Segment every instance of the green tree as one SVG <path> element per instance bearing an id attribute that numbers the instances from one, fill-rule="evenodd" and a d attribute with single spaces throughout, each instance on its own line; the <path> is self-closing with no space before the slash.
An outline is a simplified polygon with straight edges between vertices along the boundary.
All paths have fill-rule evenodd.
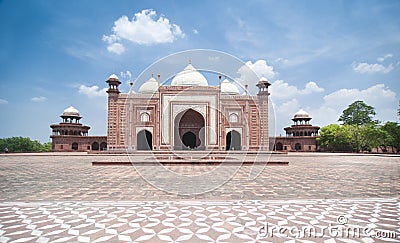
<path id="1" fill-rule="evenodd" d="M 352 151 L 353 149 L 351 142 L 352 135 L 351 133 L 350 126 L 341 126 L 337 124 L 331 124 L 329 125 L 321 128 L 320 132 L 320 136 L 316 139 L 322 149 L 324 150 L 331 151 Z"/>
<path id="2" fill-rule="evenodd" d="M 386 134 L 384 144 L 386 149 L 387 146 L 391 146 L 395 147 L 398 154 L 400 151 L 400 124 L 395 122 L 386 122 L 380 129 Z"/>
<path id="3" fill-rule="evenodd" d="M 373 148 L 377 148 L 382 146 L 385 142 L 386 137 L 387 133 L 381 129 L 377 125 L 371 124 L 367 124 L 369 125 L 359 126 L 354 126 L 358 131 L 357 130 L 358 134 L 357 148 L 357 152 L 362 152 L 366 151 L 371 152 Z"/>
<path id="4" fill-rule="evenodd" d="M 325 126 L 320 129 L 320 135 L 317 139 L 318 144 L 319 144 L 322 149 L 330 151 L 334 151 L 335 149 L 335 137 L 340 127 L 338 124 L 332 124 Z"/>
<path id="5" fill-rule="evenodd" d="M 338 121 L 343 122 L 343 125 L 357 125 L 359 126 L 374 123 L 378 123 L 372 119 L 376 114 L 376 113 L 373 107 L 366 104 L 362 101 L 358 100 L 349 105 L 349 107 L 343 111 Z"/>

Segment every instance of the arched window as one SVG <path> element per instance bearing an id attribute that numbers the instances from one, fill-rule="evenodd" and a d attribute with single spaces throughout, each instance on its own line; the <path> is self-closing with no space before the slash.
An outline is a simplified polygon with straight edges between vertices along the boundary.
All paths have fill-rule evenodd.
<path id="1" fill-rule="evenodd" d="M 107 143 L 106 142 L 102 142 L 100 145 L 100 150 L 107 150 Z"/>
<path id="2" fill-rule="evenodd" d="M 144 112 L 140 114 L 140 121 L 143 122 L 148 122 L 150 121 L 150 117 L 149 113 L 145 112 Z"/>
<path id="3" fill-rule="evenodd" d="M 92 145 L 92 150 L 99 150 L 99 143 L 97 142 L 93 142 Z"/>
<path id="4" fill-rule="evenodd" d="M 238 120 L 238 115 L 235 113 L 233 113 L 229 115 L 229 122 L 235 123 L 238 122 L 239 118 Z"/>
<path id="5" fill-rule="evenodd" d="M 282 151 L 283 149 L 283 144 L 279 142 L 276 144 L 276 150 L 278 151 Z"/>
<path id="6" fill-rule="evenodd" d="M 73 144 L 72 142 L 72 149 L 74 150 L 78 150 L 78 143 L 74 142 Z"/>

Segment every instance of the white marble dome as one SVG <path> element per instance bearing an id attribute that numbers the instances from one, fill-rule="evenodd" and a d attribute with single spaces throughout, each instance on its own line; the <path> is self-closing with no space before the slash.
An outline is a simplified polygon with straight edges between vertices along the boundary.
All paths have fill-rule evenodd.
<path id="1" fill-rule="evenodd" d="M 226 79 L 221 82 L 221 93 L 223 94 L 236 95 L 240 94 L 238 87 L 234 84 L 229 81 L 229 80 Z"/>
<path id="2" fill-rule="evenodd" d="M 153 93 L 158 91 L 159 85 L 157 80 L 153 77 L 141 85 L 138 91 L 140 92 L 138 93 Z"/>
<path id="3" fill-rule="evenodd" d="M 63 115 L 64 116 L 74 116 L 79 117 L 80 115 L 78 110 L 72 106 L 70 106 L 64 110 Z"/>
<path id="4" fill-rule="evenodd" d="M 208 86 L 208 82 L 206 78 L 198 71 L 195 69 L 193 65 L 189 63 L 185 68 L 185 69 L 177 74 L 172 80 L 171 85 L 174 86 Z"/>
<path id="5" fill-rule="evenodd" d="M 310 117 L 309 113 L 308 113 L 302 109 L 299 110 L 299 111 L 295 113 L 294 118 L 294 119 L 303 118 L 310 118 Z"/>

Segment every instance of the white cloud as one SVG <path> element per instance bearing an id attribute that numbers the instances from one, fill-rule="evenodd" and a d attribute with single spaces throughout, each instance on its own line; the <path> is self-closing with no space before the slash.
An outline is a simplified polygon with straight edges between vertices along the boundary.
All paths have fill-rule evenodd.
<path id="1" fill-rule="evenodd" d="M 107 49 L 108 51 L 114 53 L 118 55 L 123 54 L 121 53 L 125 52 L 125 47 L 120 43 L 113 43 L 111 44 L 107 47 Z"/>
<path id="2" fill-rule="evenodd" d="M 390 66 L 385 67 L 384 65 L 376 63 L 375 64 L 363 63 L 359 63 L 353 62 L 352 65 L 353 69 L 355 72 L 364 73 L 388 73 L 393 70 L 394 67 L 393 64 L 388 65 Z"/>
<path id="3" fill-rule="evenodd" d="M 378 63 L 379 62 L 382 62 L 387 59 L 393 57 L 393 54 L 389 53 L 390 54 L 386 54 L 385 56 L 377 58 Z"/>
<path id="4" fill-rule="evenodd" d="M 93 86 L 80 85 L 79 87 L 79 91 L 78 92 L 87 96 L 90 98 L 99 97 L 106 97 L 107 95 L 106 90 L 107 92 L 107 88 L 99 89 L 99 87 L 95 85 Z"/>
<path id="5" fill-rule="evenodd" d="M 36 102 L 43 102 L 47 100 L 47 98 L 42 96 L 38 97 L 35 97 L 31 98 L 31 101 Z"/>
<path id="6" fill-rule="evenodd" d="M 8 101 L 4 99 L 0 99 L 0 105 L 7 104 L 8 104 Z"/>
<path id="7" fill-rule="evenodd" d="M 257 60 L 257 61 L 253 63 L 250 61 L 246 62 L 246 65 L 252 69 L 257 75 L 259 78 L 264 77 L 268 79 L 272 79 L 276 74 L 276 73 L 274 70 L 273 66 L 269 66 L 266 61 L 267 60 Z"/>
<path id="8" fill-rule="evenodd" d="M 120 42 L 124 40 L 141 45 L 151 45 L 165 43 L 171 43 L 178 38 L 184 38 L 185 35 L 178 24 L 171 24 L 168 18 L 161 16 L 156 20 L 156 11 L 150 9 L 146 9 L 134 14 L 134 16 L 131 20 L 125 15 L 116 20 L 112 29 L 113 34 L 107 35 L 103 35 L 103 40 L 109 44 L 108 51 L 120 54 L 125 50 L 123 46 Z"/>
<path id="9" fill-rule="evenodd" d="M 130 71 L 128 70 L 124 72 L 120 72 L 121 77 L 124 79 L 128 80 L 128 81 L 132 79 L 132 75 Z"/>
<path id="10" fill-rule="evenodd" d="M 274 60 L 275 63 L 280 63 L 285 64 L 289 62 L 288 59 L 286 59 L 281 57 Z"/>
<path id="11" fill-rule="evenodd" d="M 318 86 L 315 82 L 311 81 L 307 83 L 304 89 L 299 91 L 300 94 L 307 94 L 323 92 L 324 90 L 324 89 Z"/>
<path id="12" fill-rule="evenodd" d="M 389 102 L 396 103 L 397 99 L 396 98 L 396 93 L 391 90 L 383 84 L 378 84 L 364 90 L 354 89 L 341 89 L 330 94 L 324 97 L 325 104 L 332 107 L 337 107 L 346 108 L 348 105 L 357 100 L 363 100 L 370 105 L 374 105 L 381 106 L 381 104 Z"/>
<path id="13" fill-rule="evenodd" d="M 264 77 L 268 79 L 272 79 L 276 74 L 276 73 L 271 65 L 270 67 L 265 60 L 257 60 L 257 61 L 253 63 L 250 61 L 246 62 L 245 65 L 241 66 L 238 70 L 237 72 L 240 76 L 239 78 L 235 78 L 235 80 L 243 85 L 248 84 L 249 86 L 249 92 L 253 94 L 258 91 L 256 85 L 260 78 Z"/>
<path id="14" fill-rule="evenodd" d="M 295 97 L 299 95 L 307 95 L 313 93 L 319 93 L 324 91 L 324 89 L 320 87 L 314 82 L 309 82 L 306 84 L 304 89 L 299 89 L 295 86 L 290 85 L 282 80 L 275 80 L 270 87 L 271 97 L 275 99 L 286 99 Z"/>
<path id="15" fill-rule="evenodd" d="M 102 40 L 108 43 L 109 44 L 111 44 L 120 40 L 121 39 L 114 34 L 112 34 L 108 36 L 107 35 L 103 35 Z"/>
<path id="16" fill-rule="evenodd" d="M 191 30 L 193 31 L 193 33 L 197 35 L 198 33 L 199 35 L 199 31 L 196 29 Z"/>

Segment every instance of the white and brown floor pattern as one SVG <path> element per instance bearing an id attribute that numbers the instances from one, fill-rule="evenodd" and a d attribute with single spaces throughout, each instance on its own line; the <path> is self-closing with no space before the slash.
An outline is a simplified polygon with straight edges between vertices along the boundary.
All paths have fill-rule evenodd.
<path id="1" fill-rule="evenodd" d="M 338 199 L 280 200 L 262 201 L 258 200 L 230 201 L 131 201 L 109 202 L 105 201 L 79 202 L 45 202 L 41 201 L 31 202 L 0 202 L 0 242 L 382 242 L 400 242 L 400 198 L 371 198 L 369 199 Z M 315 232 L 310 238 L 308 232 Z M 303 231 L 307 227 L 314 230 Z"/>

